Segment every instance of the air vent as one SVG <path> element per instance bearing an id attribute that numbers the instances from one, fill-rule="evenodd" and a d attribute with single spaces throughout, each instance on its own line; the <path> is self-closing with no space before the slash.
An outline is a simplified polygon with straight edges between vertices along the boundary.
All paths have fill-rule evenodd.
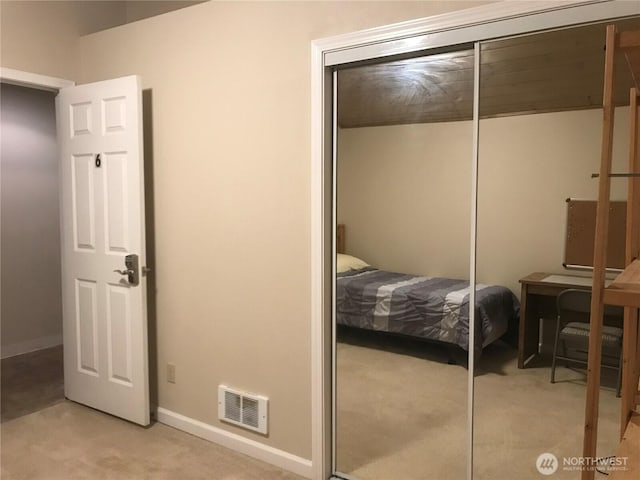
<path id="1" fill-rule="evenodd" d="M 251 394 L 232 389 L 224 385 L 219 385 L 218 394 L 219 402 L 218 415 L 221 420 L 252 430 L 265 434 L 267 433 L 267 411 L 268 399 L 265 397 Z"/>

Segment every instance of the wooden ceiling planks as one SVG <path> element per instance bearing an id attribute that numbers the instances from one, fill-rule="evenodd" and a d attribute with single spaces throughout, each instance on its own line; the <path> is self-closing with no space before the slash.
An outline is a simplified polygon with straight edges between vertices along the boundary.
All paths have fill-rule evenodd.
<path id="1" fill-rule="evenodd" d="M 480 114 L 482 118 L 518 114 L 599 108 L 602 104 L 605 23 L 487 42 L 481 46 Z M 338 73 L 338 123 L 343 128 L 386 125 L 470 120 L 472 116 L 473 86 L 473 50 L 458 51 L 345 69 Z M 628 105 L 628 90 L 634 84 L 623 59 L 619 58 L 614 99 L 617 105 Z M 619 30 L 640 28 L 640 18 L 617 22 Z M 640 71 L 635 78 L 640 79 Z"/>

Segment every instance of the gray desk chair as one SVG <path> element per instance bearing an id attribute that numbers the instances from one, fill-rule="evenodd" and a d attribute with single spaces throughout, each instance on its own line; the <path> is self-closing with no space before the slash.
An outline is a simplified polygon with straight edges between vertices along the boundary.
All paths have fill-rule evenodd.
<path id="1" fill-rule="evenodd" d="M 568 368 L 570 362 L 587 365 L 590 324 L 590 312 L 591 294 L 590 290 L 569 289 L 561 292 L 557 299 L 557 308 L 558 316 L 556 328 L 551 371 L 551 383 L 555 383 L 555 373 L 556 363 L 558 359 L 565 361 Z M 605 323 L 602 334 L 602 368 L 618 369 L 617 396 L 620 398 L 622 365 L 622 341 L 623 329 L 606 323 L 617 322 L 620 326 L 623 316 L 623 307 L 605 305 L 604 310 Z M 562 343 L 562 356 L 557 352 Z"/>

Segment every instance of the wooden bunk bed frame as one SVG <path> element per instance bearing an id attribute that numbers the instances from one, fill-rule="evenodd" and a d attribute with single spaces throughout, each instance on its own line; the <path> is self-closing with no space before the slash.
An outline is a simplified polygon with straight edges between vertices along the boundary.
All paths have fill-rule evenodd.
<path id="1" fill-rule="evenodd" d="M 639 332 L 640 290 L 640 114 L 639 108 L 640 84 L 640 30 L 617 32 L 615 25 L 608 25 L 607 30 L 604 81 L 603 114 L 603 131 L 596 221 L 594 257 L 593 288 L 591 310 L 583 452 L 583 458 L 596 459 L 597 432 L 602 346 L 603 309 L 605 304 L 624 306 L 623 369 L 620 425 L 621 441 L 617 457 L 628 457 L 626 469 L 612 472 L 610 478 L 620 480 L 640 479 L 640 414 L 637 409 L 640 404 L 640 336 Z M 614 115 L 613 91 L 614 87 L 614 59 L 617 52 L 625 54 L 636 86 L 630 90 L 630 126 L 629 171 L 625 173 L 611 173 L 613 143 Z M 610 181 L 612 176 L 628 178 L 625 261 L 626 269 L 605 289 L 605 278 L 610 202 Z M 595 473 L 594 467 L 582 470 L 581 480 L 593 480 Z"/>
<path id="2" fill-rule="evenodd" d="M 338 224 L 336 227 L 336 253 L 342 253 L 342 254 L 346 253 L 346 247 L 345 228 L 345 224 Z"/>

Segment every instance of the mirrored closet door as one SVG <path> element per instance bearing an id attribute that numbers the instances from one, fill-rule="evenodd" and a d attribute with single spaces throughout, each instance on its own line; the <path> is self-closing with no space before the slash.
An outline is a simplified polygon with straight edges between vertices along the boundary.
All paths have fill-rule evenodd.
<path id="1" fill-rule="evenodd" d="M 472 126 L 474 63 L 474 49 L 469 48 L 337 70 L 336 165 L 337 268 L 335 314 L 335 470 L 341 477 L 360 479 L 460 479 L 466 476 L 469 296 L 470 228 L 473 130 Z"/>
<path id="2" fill-rule="evenodd" d="M 551 23 L 529 17 L 527 29 L 501 21 L 493 27 L 512 36 L 487 41 L 487 30 L 459 29 L 457 46 L 371 59 L 372 45 L 336 51 L 324 67 L 333 72 L 333 175 L 335 251 L 332 298 L 332 474 L 348 480 L 450 480 L 537 479 L 549 473 L 539 461 L 551 455 L 558 463 L 554 478 L 577 478 L 581 473 L 570 466 L 582 453 L 586 397 L 584 313 L 575 312 L 575 302 L 589 305 L 592 253 L 586 240 L 595 236 L 589 219 L 597 198 L 597 182 L 591 176 L 600 169 L 605 26 L 614 22 L 620 30 L 640 29 L 639 17 L 574 25 L 612 16 L 607 12 L 584 13 L 600 4 L 581 7 L 584 21 L 559 13 Z M 604 471 L 619 442 L 619 349 L 614 345 L 604 350 L 598 426 L 598 468 Z M 613 171 L 626 171 L 630 75 L 623 65 L 616 66 Z M 626 198 L 626 180 L 612 180 L 612 201 Z M 604 318 L 611 333 L 621 325 L 616 311 Z M 399 53 L 399 43 L 380 48 L 381 56 Z M 625 12 L 623 1 L 609 8 Z M 573 307 L 566 301 L 575 294 Z"/>
<path id="3" fill-rule="evenodd" d="M 588 316 L 574 311 L 578 302 L 589 307 L 593 246 L 589 252 L 585 244 L 593 240 L 598 182 L 590 176 L 600 168 L 605 27 L 609 22 L 485 42 L 481 45 L 477 241 L 477 280 L 480 293 L 484 284 L 505 286 L 504 296 L 517 306 L 512 315 L 498 319 L 507 334 L 493 342 L 483 338 L 484 348 L 475 369 L 474 432 L 474 479 L 481 480 L 500 478 L 537 479 L 547 473 L 539 461 L 541 454 L 553 454 L 559 462 L 553 478 L 578 479 L 580 472 L 571 468 L 571 459 L 581 458 L 586 396 L 586 364 Z M 604 361 L 599 410 L 598 457 L 606 474 L 606 459 L 615 454 L 619 439 L 619 401 L 617 394 L 620 350 L 614 347 L 604 350 Z M 633 81 L 621 64 L 615 89 L 616 125 L 613 171 L 625 171 L 627 159 L 629 89 Z M 612 181 L 612 200 L 626 198 L 626 179 Z M 615 22 L 620 30 L 640 28 L 638 19 Z M 620 320 L 612 315 L 607 320 L 614 329 Z M 562 294 L 569 289 L 578 289 L 577 293 Z M 484 306 L 478 301 L 476 307 L 479 312 Z M 486 320 L 487 328 L 496 318 Z"/>

